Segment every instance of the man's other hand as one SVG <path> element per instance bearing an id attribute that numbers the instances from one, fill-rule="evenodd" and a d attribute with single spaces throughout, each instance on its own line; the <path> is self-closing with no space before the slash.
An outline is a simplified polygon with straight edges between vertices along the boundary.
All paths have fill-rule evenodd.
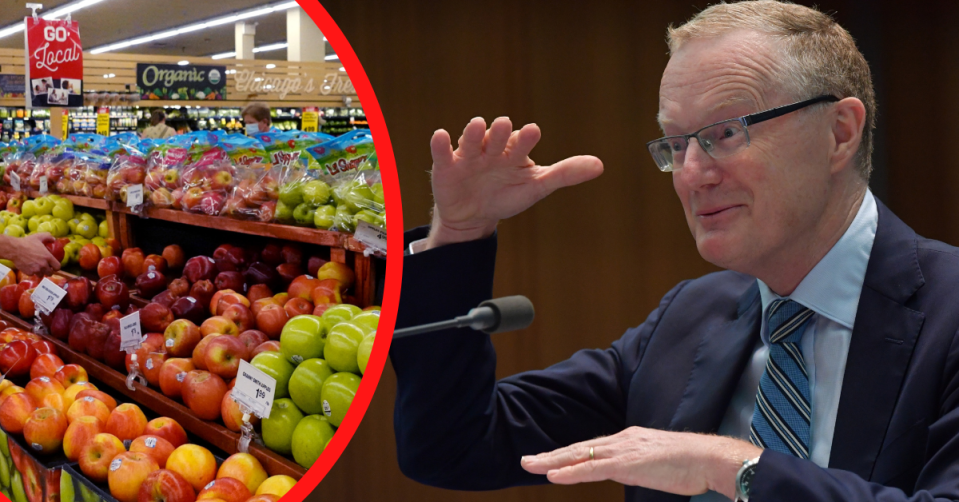
<path id="1" fill-rule="evenodd" d="M 602 162 L 594 156 L 575 156 L 548 166 L 536 165 L 529 155 L 542 136 L 540 130 L 535 124 L 529 124 L 514 132 L 511 121 L 505 117 L 497 118 L 487 129 L 484 118 L 476 117 L 468 123 L 458 141 L 458 148 L 453 151 L 449 133 L 442 129 L 435 132 L 431 140 L 432 166 L 432 185 L 435 202 L 431 232 L 427 241 L 427 248 L 488 237 L 493 233 L 498 222 L 522 212 L 557 189 L 581 183 L 599 176 L 603 170 Z"/>

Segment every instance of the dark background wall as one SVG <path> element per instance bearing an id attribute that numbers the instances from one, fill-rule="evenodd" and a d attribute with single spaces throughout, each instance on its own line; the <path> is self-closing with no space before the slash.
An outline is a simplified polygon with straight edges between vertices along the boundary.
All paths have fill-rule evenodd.
<path id="1" fill-rule="evenodd" d="M 593 154 L 605 161 L 606 173 L 595 181 L 555 193 L 536 207 L 500 225 L 496 295 L 525 294 L 537 305 L 537 322 L 524 332 L 496 336 L 500 375 L 548 366 L 583 348 L 606 347 L 629 327 L 641 323 L 666 291 L 679 281 L 715 270 L 699 257 L 668 175 L 658 172 L 645 149 L 645 142 L 660 135 L 655 121 L 660 76 L 666 63 L 665 26 L 681 23 L 708 4 L 699 0 L 618 1 L 522 1 L 324 0 L 324 4 L 349 39 L 368 74 L 382 106 L 395 150 L 407 229 L 427 223 L 432 202 L 428 174 L 431 163 L 428 141 L 435 128 L 448 128 L 455 139 L 470 117 L 509 115 L 515 123 L 537 122 L 544 135 L 533 159 L 546 164 L 574 154 Z M 959 29 L 959 2 L 823 0 L 815 2 L 851 31 L 872 66 L 879 96 L 879 129 L 872 190 L 919 233 L 959 245 L 959 162 L 953 146 L 959 132 Z M 570 487 L 527 487 L 492 493 L 457 493 L 423 486 L 404 478 L 397 467 L 392 424 L 395 377 L 388 367 L 365 418 L 345 453 L 314 494 L 315 500 L 388 500 L 424 502 L 446 500 L 550 501 L 621 500 L 623 488 L 612 483 Z"/>

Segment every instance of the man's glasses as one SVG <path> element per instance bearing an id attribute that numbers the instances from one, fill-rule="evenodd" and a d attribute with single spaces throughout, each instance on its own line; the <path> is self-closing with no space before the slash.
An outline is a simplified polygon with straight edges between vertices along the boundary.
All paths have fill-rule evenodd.
<path id="1" fill-rule="evenodd" d="M 691 134 L 664 137 L 647 143 L 648 149 L 660 170 L 664 172 L 671 172 L 682 167 L 690 138 L 695 138 L 702 149 L 715 160 L 730 156 L 748 147 L 750 143 L 748 126 L 768 120 L 823 102 L 836 102 L 840 99 L 832 95 L 823 95 L 811 99 L 716 123 L 705 127 Z"/>

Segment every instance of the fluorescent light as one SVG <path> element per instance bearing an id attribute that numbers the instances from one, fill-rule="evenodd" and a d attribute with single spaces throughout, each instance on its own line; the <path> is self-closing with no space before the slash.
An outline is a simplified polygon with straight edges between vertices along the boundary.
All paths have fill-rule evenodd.
<path id="1" fill-rule="evenodd" d="M 334 54 L 330 54 L 332 55 L 326 55 L 324 59 L 327 61 L 338 60 L 339 60 L 338 55 Z"/>
<path id="2" fill-rule="evenodd" d="M 288 43 L 283 42 L 281 43 L 277 43 L 263 46 L 254 48 L 253 51 L 255 53 L 272 51 L 277 50 L 284 49 L 288 47 Z"/>
<path id="3" fill-rule="evenodd" d="M 211 59 L 217 60 L 219 59 L 232 58 L 236 56 L 236 52 L 229 52 L 225 53 L 218 54 L 211 56 Z"/>
<path id="4" fill-rule="evenodd" d="M 340 67 L 339 70 L 340 71 L 345 71 L 345 68 L 344 67 Z"/>
<path id="5" fill-rule="evenodd" d="M 129 47 L 190 32 L 260 16 L 288 9 L 297 6 L 296 1 L 286 1 L 246 11 L 195 23 L 183 27 L 97 47 L 89 51 L 92 54 L 99 54 Z M 231 56 L 222 56 L 226 58 Z"/>
<path id="6" fill-rule="evenodd" d="M 39 16 L 45 19 L 56 19 L 101 2 L 104 0 L 78 0 L 62 6 Z M 23 21 L 0 29 L 0 39 L 23 31 L 24 27 Z"/>
<path id="7" fill-rule="evenodd" d="M 265 66 L 267 69 L 271 69 L 276 68 L 276 65 L 271 63 L 272 64 L 268 64 Z"/>
<path id="8" fill-rule="evenodd" d="M 177 63 L 180 66 L 185 66 L 190 64 L 191 63 L 187 60 L 182 60 Z"/>

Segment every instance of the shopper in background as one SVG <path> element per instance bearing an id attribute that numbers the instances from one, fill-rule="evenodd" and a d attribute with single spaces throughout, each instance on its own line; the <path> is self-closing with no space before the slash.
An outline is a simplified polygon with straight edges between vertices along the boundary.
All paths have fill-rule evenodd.
<path id="1" fill-rule="evenodd" d="M 166 125 L 166 115 L 163 110 L 157 109 L 152 112 L 150 120 L 152 125 L 144 130 L 141 135 L 143 138 L 154 139 L 165 139 L 176 135 L 176 132 L 173 128 Z"/>
<path id="2" fill-rule="evenodd" d="M 252 136 L 253 134 L 278 131 L 272 127 L 271 110 L 267 104 L 260 102 L 253 102 L 248 105 L 240 112 L 245 125 L 245 129 L 248 136 Z"/>
<path id="3" fill-rule="evenodd" d="M 60 264 L 44 244 L 56 240 L 51 234 L 43 232 L 23 237 L 13 237 L 5 235 L 0 235 L 0 258 L 12 261 L 17 269 L 27 275 L 38 275 L 45 276 L 60 269 Z"/>
<path id="4" fill-rule="evenodd" d="M 918 236 L 868 190 L 876 106 L 870 69 L 849 33 L 825 13 L 774 0 L 714 4 L 668 34 L 670 58 L 662 76 L 658 120 L 666 136 L 647 144 L 658 169 L 669 173 L 701 257 L 726 270 L 676 285 L 645 320 L 604 350 L 584 350 L 553 366 L 496 380 L 496 353 L 489 335 L 465 328 L 394 340 L 389 355 L 398 378 L 394 422 L 400 468 L 410 477 L 433 486 L 474 491 L 550 482 L 568 484 L 612 479 L 626 486 L 627 501 L 660 502 L 742 500 L 792 502 L 959 501 L 959 249 Z M 505 116 L 487 126 L 482 117 L 469 121 L 453 151 L 450 134 L 439 129 L 432 139 L 433 225 L 408 232 L 397 328 L 460 317 L 492 294 L 497 222 L 524 211 L 555 190 L 596 178 L 604 168 L 597 157 L 573 157 L 549 166 L 537 166 L 528 155 L 541 137 L 538 127 L 529 124 L 517 132 Z M 585 293 L 582 312 L 561 314 L 591 316 L 589 301 L 610 301 Z"/>

